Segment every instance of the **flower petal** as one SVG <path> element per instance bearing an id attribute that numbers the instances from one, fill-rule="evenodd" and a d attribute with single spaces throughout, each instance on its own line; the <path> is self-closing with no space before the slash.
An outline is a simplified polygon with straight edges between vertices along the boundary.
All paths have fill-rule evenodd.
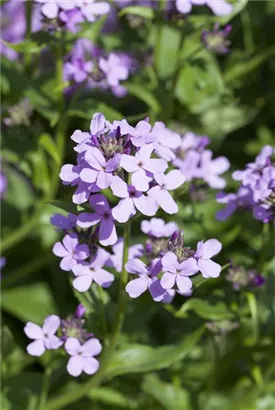
<path id="1" fill-rule="evenodd" d="M 61 269 L 65 271 L 71 271 L 73 267 L 77 262 L 76 261 L 72 256 L 68 256 L 64 258 L 63 258 L 60 264 Z"/>
<path id="2" fill-rule="evenodd" d="M 68 354 L 72 356 L 77 355 L 79 354 L 81 347 L 80 343 L 78 339 L 73 337 L 70 337 L 66 340 L 65 345 L 65 349 Z"/>
<path id="3" fill-rule="evenodd" d="M 35 340 L 35 341 L 31 343 L 27 346 L 27 350 L 28 354 L 32 355 L 33 356 L 40 356 L 45 352 L 45 348 L 44 344 L 42 340 Z"/>
<path id="4" fill-rule="evenodd" d="M 49 315 L 44 321 L 43 327 L 42 328 L 44 333 L 53 334 L 51 335 L 55 334 L 60 325 L 61 322 L 59 317 L 56 315 Z"/>
<path id="5" fill-rule="evenodd" d="M 199 269 L 198 266 L 197 262 L 195 258 L 191 257 L 184 261 L 179 265 L 180 275 L 186 276 L 190 276 L 198 272 Z"/>
<path id="6" fill-rule="evenodd" d="M 139 170 L 139 167 L 137 163 L 137 159 L 131 155 L 129 155 L 123 154 L 122 156 L 121 154 L 120 166 L 128 172 L 130 172 L 131 173 Z"/>
<path id="7" fill-rule="evenodd" d="M 144 262 L 136 258 L 135 258 L 128 261 L 125 266 L 126 271 L 130 273 L 140 275 L 140 274 L 147 275 L 148 275 L 148 271 L 147 267 Z"/>
<path id="8" fill-rule="evenodd" d="M 27 322 L 24 328 L 24 331 L 27 336 L 31 339 L 35 339 L 34 340 L 43 338 L 43 332 L 41 327 L 36 324 L 31 322 Z"/>
<path id="9" fill-rule="evenodd" d="M 80 172 L 79 176 L 82 181 L 86 183 L 94 183 L 96 180 L 98 175 L 98 171 L 96 171 L 92 169 L 88 168 L 85 168 Z"/>
<path id="10" fill-rule="evenodd" d="M 59 348 L 59 347 L 63 345 L 63 341 L 59 338 L 58 337 L 54 335 L 44 339 L 44 343 L 47 349 L 51 350 L 55 350 Z"/>
<path id="11" fill-rule="evenodd" d="M 97 356 L 102 350 L 102 346 L 98 339 L 94 338 L 92 338 L 85 342 L 81 347 L 82 356 L 85 357 Z"/>
<path id="12" fill-rule="evenodd" d="M 220 252 L 222 248 L 222 244 L 216 239 L 210 239 L 205 242 L 204 241 L 204 246 L 202 258 L 205 259 L 209 259 Z"/>
<path id="13" fill-rule="evenodd" d="M 113 218 L 109 217 L 108 219 L 103 218 L 100 224 L 99 235 L 99 242 L 104 246 L 114 245 L 117 241 L 117 236 L 116 229 Z"/>
<path id="14" fill-rule="evenodd" d="M 203 277 L 206 278 L 217 278 L 220 274 L 221 270 L 221 266 L 211 260 L 199 260 L 198 263 L 198 265 Z"/>
<path id="15" fill-rule="evenodd" d="M 189 294 L 192 288 L 192 281 L 187 277 L 179 275 L 177 275 L 176 280 L 176 281 L 178 288 L 182 294 Z"/>
<path id="16" fill-rule="evenodd" d="M 84 359 L 80 356 L 75 356 L 70 358 L 67 365 L 67 369 L 68 373 L 72 376 L 77 377 L 82 373 L 84 365 Z"/>
<path id="17" fill-rule="evenodd" d="M 116 220 L 121 223 L 124 223 L 128 221 L 131 215 L 135 214 L 135 209 L 133 204 L 133 200 L 129 198 L 125 198 L 127 199 L 122 199 L 112 210 L 112 214 L 115 220 Z"/>
<path id="18" fill-rule="evenodd" d="M 132 199 L 137 209 L 143 214 L 149 216 L 154 216 L 156 213 L 158 209 L 158 205 L 155 199 L 154 198 L 143 195 L 140 196 L 140 197 Z"/>
<path id="19" fill-rule="evenodd" d="M 94 275 L 94 281 L 99 285 L 105 288 L 109 287 L 111 285 L 114 280 L 114 275 L 104 269 L 99 269 L 95 271 L 94 272 L 93 277 Z"/>
<path id="20" fill-rule="evenodd" d="M 168 252 L 162 257 L 161 262 L 164 269 L 173 273 L 175 273 L 177 269 L 179 266 L 178 262 L 177 257 L 173 252 Z"/>
<path id="21" fill-rule="evenodd" d="M 120 198 L 128 198 L 129 196 L 128 188 L 127 184 L 120 178 L 121 177 L 115 176 L 111 184 L 111 189 L 114 195 Z"/>
<path id="22" fill-rule="evenodd" d="M 147 290 L 148 284 L 147 279 L 145 278 L 138 278 L 131 281 L 127 284 L 125 289 L 128 294 L 131 298 L 136 298 L 138 297 Z"/>
<path id="23" fill-rule="evenodd" d="M 80 292 L 84 292 L 88 290 L 89 289 L 91 285 L 93 280 L 92 275 L 88 275 L 84 274 L 86 275 L 81 275 L 74 279 L 73 282 L 73 286 L 76 290 Z"/>
<path id="24" fill-rule="evenodd" d="M 162 277 L 160 282 L 161 286 L 165 289 L 169 289 L 173 287 L 175 283 L 177 274 L 168 272 L 165 272 Z"/>
<path id="25" fill-rule="evenodd" d="M 86 358 L 84 359 L 83 360 L 83 370 L 86 374 L 91 375 L 97 372 L 99 368 L 99 361 L 94 358 Z"/>
<path id="26" fill-rule="evenodd" d="M 165 186 L 167 190 L 172 190 L 176 189 L 182 185 L 185 181 L 185 178 L 183 174 L 180 170 L 172 170 L 166 175 L 165 176 Z"/>

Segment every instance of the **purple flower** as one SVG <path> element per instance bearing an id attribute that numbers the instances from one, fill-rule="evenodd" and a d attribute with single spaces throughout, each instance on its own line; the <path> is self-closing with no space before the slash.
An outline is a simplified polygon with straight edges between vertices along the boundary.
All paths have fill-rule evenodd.
<path id="1" fill-rule="evenodd" d="M 156 238 L 161 238 L 170 237 L 173 233 L 174 232 L 178 230 L 178 226 L 175 222 L 171 222 L 165 223 L 164 219 L 158 218 L 152 218 L 150 221 L 146 220 L 142 221 L 141 226 L 141 228 L 142 232 Z"/>
<path id="2" fill-rule="evenodd" d="M 65 271 L 69 271 L 80 261 L 87 259 L 90 253 L 89 248 L 86 244 L 79 244 L 78 240 L 78 236 L 73 233 L 65 236 L 62 242 L 58 242 L 54 245 L 53 249 L 53 253 L 57 256 L 62 258 L 60 265 L 61 269 Z"/>
<path id="3" fill-rule="evenodd" d="M 163 159 L 152 159 L 150 158 L 154 148 L 153 144 L 149 144 L 141 147 L 139 151 L 134 156 L 123 154 L 121 157 L 120 166 L 128 172 L 132 174 L 132 185 L 138 190 L 142 192 L 149 190 L 149 182 L 152 178 L 148 178 L 148 172 L 152 173 L 153 175 L 164 172 L 167 168 L 167 162 Z"/>
<path id="4" fill-rule="evenodd" d="M 227 25 L 224 29 L 220 29 L 219 24 L 215 24 L 213 31 L 208 31 L 204 30 L 201 36 L 202 42 L 208 50 L 209 50 L 221 55 L 227 54 L 230 50 L 229 51 L 229 47 L 231 43 L 227 38 L 230 33 L 231 33 L 232 27 L 231 25 Z"/>
<path id="5" fill-rule="evenodd" d="M 94 338 L 87 341 L 82 345 L 80 343 L 77 338 L 69 337 L 65 344 L 65 350 L 71 357 L 68 362 L 67 366 L 67 370 L 69 374 L 75 377 L 79 376 L 83 372 L 89 375 L 96 373 L 99 367 L 99 362 L 93 357 L 98 355 L 101 351 L 102 347 L 98 339 Z"/>
<path id="6" fill-rule="evenodd" d="M 3 199 L 5 193 L 7 189 L 8 183 L 7 179 L 5 175 L 1 170 L 0 173 L 0 199 Z"/>
<path id="7" fill-rule="evenodd" d="M 83 228 L 88 228 L 95 225 L 100 224 L 99 231 L 99 241 L 103 246 L 114 245 L 117 240 L 117 235 L 113 217 L 112 213 L 107 200 L 103 194 L 98 194 L 91 196 L 90 201 L 89 200 L 91 207 L 96 211 L 93 213 L 81 213 L 78 218 L 77 225 Z"/>
<path id="8" fill-rule="evenodd" d="M 106 80 L 108 85 L 112 87 L 116 87 L 119 86 L 121 80 L 125 80 L 127 79 L 129 75 L 129 71 L 126 66 L 124 66 L 121 62 L 121 61 L 120 57 L 113 53 L 111 53 L 108 57 L 107 59 L 106 59 L 102 57 L 99 58 L 99 67 L 106 76 Z"/>
<path id="9" fill-rule="evenodd" d="M 152 129 L 152 134 L 155 138 L 155 141 L 153 142 L 155 151 L 158 156 L 168 161 L 175 159 L 175 155 L 173 151 L 179 147 L 181 143 L 181 139 L 179 134 L 167 128 L 163 122 L 156 122 Z"/>
<path id="10" fill-rule="evenodd" d="M 24 328 L 25 333 L 29 338 L 35 340 L 27 346 L 27 351 L 30 355 L 35 356 L 40 356 L 44 353 L 46 349 L 53 350 L 58 349 L 63 343 L 55 334 L 60 325 L 61 322 L 59 317 L 55 315 L 51 315 L 46 318 L 42 327 L 41 327 L 34 323 L 30 322 L 27 323 Z"/>
<path id="11" fill-rule="evenodd" d="M 112 250 L 113 253 L 109 255 L 109 257 L 105 264 L 105 266 L 107 266 L 113 268 L 118 272 L 121 272 L 122 270 L 123 253 L 124 243 L 123 238 L 119 238 L 115 245 L 113 245 Z M 140 244 L 135 244 L 137 245 L 130 246 L 128 251 L 129 255 L 128 256 L 128 260 L 130 260 L 134 258 L 143 256 L 143 246 Z"/>
<path id="12" fill-rule="evenodd" d="M 132 144 L 136 147 L 141 147 L 145 144 L 148 144 L 154 141 L 154 137 L 151 132 L 151 126 L 148 122 L 143 120 L 138 122 L 135 128 L 129 125 L 127 121 L 124 119 L 120 121 L 114 121 L 113 124 L 114 128 L 120 127 L 120 129 L 121 135 L 125 135 L 129 134 L 130 135 Z"/>
<path id="13" fill-rule="evenodd" d="M 126 263 L 125 268 L 129 273 L 133 274 L 138 275 L 138 278 L 133 280 L 128 283 L 126 287 L 126 291 L 131 298 L 136 298 L 138 297 L 147 290 L 149 290 L 154 301 L 161 301 L 163 298 L 166 291 L 161 287 L 160 282 L 156 277 L 160 272 L 162 268 L 161 264 L 160 259 L 154 259 L 149 267 L 149 269 L 141 260 L 134 258 L 136 259 L 132 259 Z"/>
<path id="14" fill-rule="evenodd" d="M 174 200 L 169 192 L 170 190 L 174 190 L 180 186 L 185 182 L 185 178 L 181 171 L 175 170 L 171 170 L 167 175 L 161 174 L 155 174 L 154 178 L 158 185 L 153 187 L 148 191 L 148 195 L 154 198 L 158 204 L 163 210 L 169 214 L 174 214 L 178 212 L 178 206 Z"/>
<path id="15" fill-rule="evenodd" d="M 81 7 L 82 14 L 84 15 L 89 22 L 93 22 L 97 19 L 96 18 L 106 14 L 111 10 L 111 7 L 109 3 L 104 1 L 100 1 L 90 0 L 89 2 L 87 1 L 83 1 L 83 5 Z"/>
<path id="16" fill-rule="evenodd" d="M 235 195 L 234 193 L 231 194 L 227 194 L 223 192 L 219 192 L 217 195 L 217 202 L 228 205 L 226 207 L 217 212 L 216 217 L 219 221 L 223 221 L 230 217 L 238 208 L 249 209 L 255 204 L 253 199 L 252 192 L 249 188 L 243 187 L 241 186 Z"/>
<path id="17" fill-rule="evenodd" d="M 77 307 L 76 311 L 74 315 L 76 319 L 80 319 L 84 316 L 86 312 L 86 308 L 81 304 L 80 303 Z"/>
<path id="18" fill-rule="evenodd" d="M 102 268 L 107 260 L 109 256 L 108 252 L 104 251 L 105 250 L 99 248 L 96 255 L 91 262 L 85 262 L 78 264 L 73 267 L 73 272 L 76 277 L 73 282 L 74 288 L 80 292 L 84 292 L 88 290 L 91 286 L 92 282 L 95 281 L 99 285 L 103 287 L 109 287 L 114 279 L 114 275 L 103 269 Z"/>
<path id="19" fill-rule="evenodd" d="M 59 16 L 60 20 L 66 25 L 67 30 L 73 33 L 77 32 L 79 24 L 85 21 L 85 19 L 80 10 L 76 9 L 66 10 L 64 10 L 60 11 Z"/>
<path id="20" fill-rule="evenodd" d="M 218 16 L 222 16 L 230 14 L 232 12 L 233 8 L 231 4 L 224 0 L 176 0 L 176 6 L 177 10 L 181 13 L 189 13 L 192 9 L 192 5 L 206 5 L 212 10 L 214 14 Z"/>
<path id="21" fill-rule="evenodd" d="M 120 160 L 120 155 L 118 154 L 110 160 L 106 161 L 104 157 L 98 148 L 94 147 L 89 147 L 85 154 L 85 159 L 87 163 L 92 167 L 90 168 L 84 168 L 80 173 L 80 179 L 84 182 L 89 184 L 96 183 L 99 188 L 104 189 L 108 188 L 112 182 L 113 174 L 112 174 L 117 168 L 119 164 Z"/>
<path id="22" fill-rule="evenodd" d="M 183 294 L 189 294 L 192 288 L 192 282 L 188 277 L 198 272 L 198 268 L 197 263 L 195 258 L 191 257 L 179 263 L 175 254 L 171 252 L 167 252 L 161 260 L 164 272 L 160 282 L 161 286 L 165 289 L 171 289 L 176 284 L 179 290 Z"/>
<path id="23" fill-rule="evenodd" d="M 201 241 L 197 243 L 197 250 L 194 256 L 197 260 L 198 267 L 202 274 L 203 278 L 215 278 L 219 276 L 221 271 L 221 266 L 211 260 L 212 257 L 220 252 L 222 248 L 221 244 L 218 240 L 214 239 L 210 239 L 205 242 Z"/>
<path id="24" fill-rule="evenodd" d="M 230 163 L 227 158 L 223 157 L 219 157 L 213 160 L 212 159 L 213 154 L 211 150 L 206 150 L 201 154 L 200 161 L 200 168 L 198 172 L 198 176 L 206 181 L 211 188 L 219 189 L 223 189 L 225 187 L 226 183 L 224 179 L 219 176 L 227 171 L 230 167 Z"/>
<path id="25" fill-rule="evenodd" d="M 63 230 L 67 231 L 72 230 L 72 228 L 76 226 L 77 216 L 73 214 L 69 213 L 68 216 L 65 216 L 61 214 L 55 214 L 51 217 L 50 221 L 52 225 L 54 225 L 57 229 L 58 230 Z"/>
<path id="26" fill-rule="evenodd" d="M 6 265 L 6 258 L 4 257 L 0 257 L 0 273 L 1 271 Z"/>
<path id="27" fill-rule="evenodd" d="M 121 223 L 127 222 L 131 216 L 133 216 L 136 212 L 136 208 L 143 214 L 148 216 L 152 216 L 156 214 L 158 208 L 158 204 L 153 198 L 145 196 L 142 192 L 137 191 L 134 186 L 129 186 L 119 177 L 115 176 L 111 186 L 112 191 L 114 195 L 122 199 L 112 210 L 112 214 L 115 220 Z"/>

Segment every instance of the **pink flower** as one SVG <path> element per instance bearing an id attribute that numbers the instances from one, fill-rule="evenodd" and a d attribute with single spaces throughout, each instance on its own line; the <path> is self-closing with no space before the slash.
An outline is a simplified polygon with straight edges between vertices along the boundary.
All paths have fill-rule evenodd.
<path id="1" fill-rule="evenodd" d="M 93 213 L 81 213 L 78 218 L 77 225 L 83 228 L 88 228 L 95 225 L 100 224 L 99 233 L 99 241 L 103 246 L 114 245 L 117 241 L 117 235 L 113 216 L 107 200 L 103 194 L 98 194 L 91 196 L 90 201 L 89 200 L 91 207 L 96 211 Z"/>
<path id="2" fill-rule="evenodd" d="M 69 337 L 65 343 L 65 347 L 66 351 L 71 357 L 68 362 L 67 366 L 67 370 L 69 374 L 75 377 L 79 376 L 83 372 L 89 375 L 96 373 L 99 367 L 99 362 L 93 357 L 98 355 L 101 351 L 102 347 L 98 339 L 94 338 L 87 341 L 82 345 L 80 343 L 77 338 Z"/>
<path id="3" fill-rule="evenodd" d="M 121 157 L 120 166 L 128 172 L 132 174 L 132 185 L 138 190 L 142 192 L 149 190 L 149 182 L 152 178 L 148 178 L 147 173 L 149 172 L 153 174 L 160 173 L 164 172 L 167 168 L 167 162 L 163 159 L 152 159 L 150 158 L 154 148 L 153 144 L 148 144 L 141 147 L 139 151 L 134 156 L 123 154 Z"/>
<path id="4" fill-rule="evenodd" d="M 27 351 L 30 355 L 35 356 L 40 356 L 44 353 L 46 349 L 50 350 L 54 350 L 59 348 L 63 343 L 55 334 L 60 325 L 61 322 L 59 317 L 55 315 L 51 315 L 46 318 L 42 327 L 41 327 L 34 323 L 29 322 L 25 325 L 24 330 L 25 333 L 29 338 L 35 340 L 27 346 Z"/>

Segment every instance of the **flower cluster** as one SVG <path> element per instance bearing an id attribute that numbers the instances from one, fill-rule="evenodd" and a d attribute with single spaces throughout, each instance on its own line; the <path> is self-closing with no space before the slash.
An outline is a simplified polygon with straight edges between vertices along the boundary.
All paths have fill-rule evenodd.
<path id="1" fill-rule="evenodd" d="M 228 194 L 223 192 L 218 193 L 217 200 L 220 203 L 226 204 L 226 207 L 219 211 L 216 216 L 218 220 L 223 221 L 233 214 L 239 208 L 252 211 L 253 215 L 256 219 L 267 223 L 274 220 L 275 214 L 275 163 L 271 161 L 274 153 L 274 148 L 270 146 L 264 146 L 258 156 L 256 157 L 255 162 L 247 164 L 245 169 L 241 171 L 237 171 L 233 172 L 232 176 L 235 181 L 240 181 L 241 184 L 236 193 L 232 193 Z"/>
<path id="2" fill-rule="evenodd" d="M 231 283 L 234 290 L 238 291 L 243 288 L 252 287 L 259 287 L 263 286 L 265 282 L 265 278 L 259 273 L 256 270 L 252 269 L 247 270 L 243 266 L 233 265 L 228 269 L 228 273 L 226 277 L 226 280 Z"/>
<path id="3" fill-rule="evenodd" d="M 135 70 L 136 64 L 134 59 L 128 54 L 124 52 L 113 52 L 107 54 L 97 47 L 95 47 L 91 41 L 87 39 L 79 39 L 75 44 L 70 54 L 66 57 L 64 67 L 64 79 L 70 82 L 74 88 L 78 85 L 84 85 L 88 88 L 97 88 L 104 91 L 105 90 L 111 89 L 116 96 L 121 97 L 127 93 L 126 88 L 119 84 L 120 82 L 127 79 L 131 73 Z"/>
<path id="4" fill-rule="evenodd" d="M 226 25 L 224 29 L 220 29 L 220 28 L 219 24 L 215 24 L 213 30 L 211 31 L 204 30 L 201 35 L 201 38 L 202 42 L 208 50 L 212 51 L 220 55 L 228 54 L 229 50 L 230 52 L 229 47 L 231 43 L 227 38 L 231 32 L 232 28 L 232 26 L 230 25 Z"/>
<path id="5" fill-rule="evenodd" d="M 82 0 L 72 0 L 68 1 L 52 0 L 35 0 L 36 2 L 41 4 L 41 13 L 43 18 L 55 28 L 61 27 L 65 27 L 68 31 L 75 32 L 78 30 L 80 24 L 87 20 L 90 24 L 98 18 L 110 12 L 110 5 L 108 2 L 91 0 L 90 1 Z"/>
<path id="6" fill-rule="evenodd" d="M 89 375 L 95 374 L 99 367 L 99 362 L 95 357 L 101 352 L 102 348 L 101 344 L 98 339 L 94 338 L 92 333 L 87 333 L 84 327 L 85 323 L 83 316 L 85 313 L 85 308 L 81 305 L 79 305 L 74 315 L 62 320 L 56 315 L 50 315 L 45 319 L 42 327 L 29 321 L 25 326 L 24 331 L 28 338 L 33 340 L 27 347 L 27 352 L 33 356 L 41 356 L 47 350 L 57 350 L 63 346 L 66 352 L 70 357 L 67 366 L 67 370 L 70 375 L 77 377 L 83 372 Z"/>
<path id="7" fill-rule="evenodd" d="M 213 159 L 213 152 L 205 147 L 211 142 L 207 136 L 198 136 L 190 132 L 188 132 L 182 136 L 180 145 L 176 150 L 176 158 L 172 161 L 173 165 L 181 170 L 187 181 L 201 181 L 208 186 L 214 189 L 221 189 L 225 187 L 226 182 L 220 175 L 227 171 L 230 167 L 230 163 L 226 157 L 220 157 Z"/>

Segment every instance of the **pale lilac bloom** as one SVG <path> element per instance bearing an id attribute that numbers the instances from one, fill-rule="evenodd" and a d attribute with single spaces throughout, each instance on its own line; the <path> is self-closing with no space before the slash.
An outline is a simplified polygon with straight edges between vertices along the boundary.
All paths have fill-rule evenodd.
<path id="1" fill-rule="evenodd" d="M 145 196 L 142 192 L 136 190 L 135 186 L 129 186 L 119 177 L 115 176 L 111 186 L 112 191 L 115 196 L 122 198 L 120 202 L 112 209 L 112 214 L 115 220 L 121 223 L 127 222 L 131 216 L 133 216 L 136 212 L 136 208 L 143 214 L 149 216 L 155 215 L 158 209 L 158 204 L 153 198 Z"/>
<path id="2" fill-rule="evenodd" d="M 107 161 L 106 160 L 99 149 L 95 147 L 89 147 L 85 154 L 85 159 L 87 163 L 91 168 L 83 168 L 79 175 L 82 181 L 89 184 L 96 183 L 97 186 L 102 189 L 105 189 L 109 187 L 112 181 L 113 177 L 113 172 L 118 168 L 120 161 L 120 154 L 115 155 L 114 157 Z"/>
<path id="3" fill-rule="evenodd" d="M 98 194 L 91 196 L 90 201 L 89 200 L 91 207 L 96 211 L 93 213 L 82 213 L 78 216 L 77 225 L 83 228 L 88 228 L 95 225 L 100 224 L 99 231 L 99 241 L 103 246 L 114 245 L 117 241 L 117 235 L 113 217 L 109 204 L 107 200 L 103 194 Z"/>
<path id="4" fill-rule="evenodd" d="M 122 270 L 123 254 L 124 242 L 123 238 L 119 238 L 115 245 L 112 246 L 112 254 L 109 254 L 109 257 L 105 264 L 105 266 L 107 266 L 113 268 L 118 272 L 121 272 Z M 128 252 L 128 260 L 139 257 L 143 256 L 144 251 L 143 247 L 144 246 L 140 244 L 137 244 L 130 246 Z"/>
<path id="5" fill-rule="evenodd" d="M 165 289 L 171 289 L 176 284 L 179 290 L 183 294 L 189 294 L 192 288 L 192 282 L 189 277 L 190 276 L 198 272 L 197 262 L 195 258 L 191 257 L 179 263 L 176 255 L 172 252 L 168 252 L 162 257 L 161 261 L 163 268 L 164 273 L 162 277 L 160 282 L 161 286 Z"/>
<path id="6" fill-rule="evenodd" d="M 158 185 L 153 187 L 148 191 L 148 195 L 154 198 L 158 204 L 166 213 L 170 214 L 174 214 L 178 212 L 178 206 L 169 192 L 171 190 L 173 190 L 179 187 L 185 182 L 185 178 L 181 171 L 177 170 L 171 170 L 167 175 L 161 174 L 155 174 L 154 178 Z"/>
<path id="7" fill-rule="evenodd" d="M 132 174 L 131 176 L 132 180 L 132 185 L 138 190 L 142 192 L 149 190 L 149 181 L 152 179 L 146 174 L 150 173 L 154 175 L 158 173 L 164 172 L 167 168 L 167 162 L 163 159 L 159 159 L 151 158 L 154 148 L 153 144 L 147 144 L 140 148 L 140 149 L 135 155 L 135 156 L 123 154 L 120 161 L 120 166 L 128 172 Z"/>
<path id="8" fill-rule="evenodd" d="M 233 193 L 227 194 L 223 192 L 219 192 L 216 197 L 218 203 L 227 204 L 226 207 L 217 212 L 216 217 L 219 221 L 223 221 L 230 217 L 238 208 L 249 209 L 255 204 L 253 199 L 253 195 L 251 189 L 246 187 L 241 186 L 237 192 L 238 193 Z"/>
<path id="9" fill-rule="evenodd" d="M 198 176 L 199 172 L 199 167 L 201 155 L 200 153 L 194 150 L 191 150 L 186 153 L 184 159 L 180 158 L 175 158 L 173 161 L 173 165 L 178 168 L 180 169 L 186 180 L 186 181 L 190 181 Z"/>
<path id="10" fill-rule="evenodd" d="M 58 230 L 63 230 L 67 231 L 72 230 L 73 227 L 76 226 L 77 216 L 73 214 L 69 213 L 67 216 L 60 214 L 55 214 L 51 217 L 50 221 L 52 225 L 54 225 L 57 229 Z"/>
<path id="11" fill-rule="evenodd" d="M 101 135 L 99 134 L 103 134 L 109 131 L 110 130 L 110 126 L 111 124 L 106 120 L 105 116 L 101 113 L 95 113 L 92 118 L 90 125 L 90 129 L 91 135 L 97 137 Z"/>
<path id="12" fill-rule="evenodd" d="M 84 22 L 86 20 L 85 19 L 80 10 L 76 8 L 73 9 L 60 11 L 59 16 L 60 20 L 66 25 L 67 30 L 68 30 L 73 33 L 77 32 L 78 30 L 78 26 L 79 24 Z"/>
<path id="13" fill-rule="evenodd" d="M 129 77 L 129 72 L 128 68 L 121 63 L 121 60 L 119 56 L 113 53 L 111 53 L 108 57 L 107 59 L 106 59 L 102 57 L 99 58 L 99 67 L 106 76 L 106 80 L 108 85 L 112 87 L 116 87 L 119 86 L 121 80 L 125 80 Z"/>
<path id="14" fill-rule="evenodd" d="M 273 166 L 267 166 L 263 169 L 262 173 L 253 189 L 253 196 L 254 200 L 258 202 L 266 199 L 274 192 L 275 182 L 275 167 Z"/>
<path id="15" fill-rule="evenodd" d="M 92 338 L 86 341 L 82 346 L 77 338 L 69 337 L 65 344 L 65 350 L 71 357 L 68 362 L 67 366 L 67 370 L 70 375 L 76 377 L 80 375 L 83 372 L 89 375 L 96 373 L 99 368 L 99 362 L 93 357 L 98 355 L 101 351 L 102 347 L 98 339 Z"/>
<path id="16" fill-rule="evenodd" d="M 105 288 L 110 286 L 114 279 L 114 275 L 103 269 L 103 267 L 109 257 L 109 253 L 102 249 L 98 248 L 97 254 L 92 260 L 91 262 L 85 262 L 77 264 L 73 268 L 73 272 L 76 277 L 73 281 L 73 287 L 80 292 L 85 292 L 90 288 L 93 281 L 99 285 Z"/>
<path id="17" fill-rule="evenodd" d="M 80 261 L 87 259 L 90 254 L 89 247 L 85 244 L 79 244 L 78 237 L 74 232 L 65 236 L 62 242 L 58 242 L 54 245 L 53 249 L 53 253 L 57 256 L 62 258 L 60 265 L 61 269 L 65 271 L 70 271 Z"/>
<path id="18" fill-rule="evenodd" d="M 148 267 L 140 260 L 135 258 L 127 262 L 125 266 L 126 271 L 132 274 L 138 275 L 138 278 L 130 281 L 126 286 L 125 290 L 131 298 L 137 298 L 147 290 L 149 290 L 154 301 L 158 302 L 162 300 L 166 291 L 163 289 L 157 276 L 161 271 L 162 267 L 160 259 L 154 259 L 148 269 Z"/>
<path id="19" fill-rule="evenodd" d="M 82 13 L 89 22 L 93 22 L 97 19 L 96 18 L 106 14 L 111 10 L 111 7 L 109 3 L 104 1 L 100 1 L 92 0 L 87 1 L 83 0 L 82 2 L 81 9 Z"/>
<path id="20" fill-rule="evenodd" d="M 36 324 L 28 321 L 24 328 L 24 332 L 29 338 L 35 340 L 27 346 L 27 351 L 30 355 L 35 356 L 41 356 L 46 350 L 54 350 L 59 348 L 63 343 L 55 334 L 60 326 L 61 322 L 60 318 L 55 315 L 50 315 L 45 319 L 42 328 Z"/>
<path id="21" fill-rule="evenodd" d="M 153 218 L 151 219 L 142 221 L 141 226 L 141 231 L 146 234 L 153 237 L 158 238 L 170 237 L 174 232 L 178 230 L 178 226 L 175 222 L 171 222 L 165 223 L 164 219 L 158 218 Z"/>
<path id="22" fill-rule="evenodd" d="M 188 13 L 192 10 L 192 6 L 195 5 L 206 5 L 211 9 L 214 14 L 218 16 L 222 16 L 230 14 L 232 12 L 233 8 L 231 4 L 224 0 L 176 0 L 176 6 L 177 10 L 181 13 Z"/>
<path id="23" fill-rule="evenodd" d="M 127 121 L 124 119 L 120 121 L 114 121 L 113 124 L 114 129 L 117 129 L 117 127 L 121 127 L 120 128 L 121 135 L 125 135 L 129 134 L 130 135 L 132 144 L 137 147 L 141 147 L 145 144 L 148 144 L 154 141 L 154 137 L 151 132 L 151 125 L 146 121 L 145 120 L 139 121 L 135 127 L 130 126 Z"/>
<path id="24" fill-rule="evenodd" d="M 153 141 L 155 151 L 158 156 L 168 161 L 175 159 L 175 153 L 172 151 L 179 147 L 181 143 L 181 139 L 179 134 L 167 128 L 163 122 L 156 122 L 151 131 L 155 139 L 154 143 Z"/>
<path id="25" fill-rule="evenodd" d="M 3 173 L 5 172 L 0 171 L 0 199 L 4 199 L 3 198 L 7 190 L 8 184 L 8 182 L 5 174 Z"/>
<path id="26" fill-rule="evenodd" d="M 200 166 L 197 177 L 204 179 L 208 184 L 211 188 L 218 189 L 222 189 L 226 186 L 226 181 L 219 176 L 227 171 L 230 167 L 230 163 L 226 157 L 219 157 L 212 160 L 213 152 L 209 150 L 206 150 L 201 153 L 200 162 Z"/>
<path id="27" fill-rule="evenodd" d="M 41 11 L 44 15 L 46 17 L 50 19 L 54 19 L 58 17 L 59 10 L 60 6 L 60 4 L 65 3 L 67 3 L 71 9 L 75 7 L 75 2 L 73 1 L 67 2 L 55 0 L 34 0 L 38 3 L 42 3 L 43 4 L 41 10 Z"/>
<path id="28" fill-rule="evenodd" d="M 194 256 L 197 260 L 198 267 L 204 278 L 217 278 L 220 274 L 221 270 L 221 266 L 215 262 L 210 259 L 221 251 L 222 247 L 221 243 L 216 239 L 210 239 L 205 242 L 201 241 L 197 243 L 197 250 Z"/>
<path id="29" fill-rule="evenodd" d="M 89 76 L 92 71 L 94 66 L 93 62 L 89 61 L 85 61 L 83 58 L 79 57 L 72 57 L 72 59 L 64 64 L 64 75 L 66 80 L 69 81 L 73 80 L 77 83 L 81 83 L 85 81 Z"/>

